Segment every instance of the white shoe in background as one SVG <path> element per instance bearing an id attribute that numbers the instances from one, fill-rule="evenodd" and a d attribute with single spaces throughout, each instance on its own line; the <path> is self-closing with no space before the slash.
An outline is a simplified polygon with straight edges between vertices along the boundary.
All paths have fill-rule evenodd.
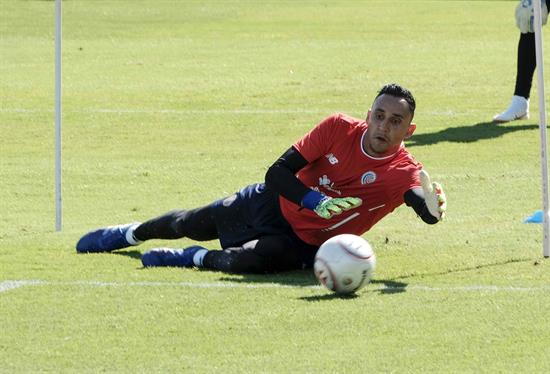
<path id="1" fill-rule="evenodd" d="M 522 119 L 529 119 L 529 99 L 519 96 L 514 95 L 510 104 L 508 108 L 503 112 L 494 116 L 492 121 L 498 123 L 503 123 L 515 120 Z"/>

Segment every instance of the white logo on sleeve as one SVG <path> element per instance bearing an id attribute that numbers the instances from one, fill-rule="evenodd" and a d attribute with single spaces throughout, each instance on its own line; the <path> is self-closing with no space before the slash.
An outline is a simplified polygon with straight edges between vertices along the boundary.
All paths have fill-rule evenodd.
<path id="1" fill-rule="evenodd" d="M 332 154 L 334 153 L 330 153 L 324 156 L 327 158 L 331 165 L 334 165 L 338 163 L 338 159 Z"/>

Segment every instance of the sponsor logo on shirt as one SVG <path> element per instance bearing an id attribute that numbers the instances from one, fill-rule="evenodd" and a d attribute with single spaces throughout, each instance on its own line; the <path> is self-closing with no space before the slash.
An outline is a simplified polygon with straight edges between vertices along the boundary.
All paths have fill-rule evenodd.
<path id="1" fill-rule="evenodd" d="M 332 154 L 334 153 L 330 153 L 324 156 L 327 158 L 331 165 L 334 165 L 338 163 L 338 159 Z"/>
<path id="2" fill-rule="evenodd" d="M 323 175 L 323 176 L 319 178 L 319 185 L 324 188 L 330 191 L 334 192 L 339 195 L 343 194 L 341 192 L 341 191 L 334 188 L 334 182 L 331 182 L 327 175 Z"/>
<path id="3" fill-rule="evenodd" d="M 377 177 L 375 172 L 371 171 L 367 171 L 367 172 L 363 174 L 361 178 L 361 182 L 363 185 L 373 183 L 376 179 Z"/>

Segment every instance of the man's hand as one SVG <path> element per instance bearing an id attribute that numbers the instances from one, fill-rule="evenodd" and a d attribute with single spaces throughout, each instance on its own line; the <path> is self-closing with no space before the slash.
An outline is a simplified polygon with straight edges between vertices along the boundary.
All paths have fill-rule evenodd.
<path id="1" fill-rule="evenodd" d="M 446 197 L 440 184 L 436 182 L 431 182 L 429 175 L 425 170 L 420 170 L 419 174 L 423 191 L 425 196 L 425 201 L 428 209 L 431 215 L 435 217 L 440 221 L 444 218 L 446 210 Z"/>
<path id="2" fill-rule="evenodd" d="M 352 197 L 336 198 L 332 198 L 327 196 L 320 201 L 315 208 L 314 211 L 316 214 L 323 218 L 328 219 L 335 215 L 340 214 L 345 211 L 359 207 L 362 203 L 362 200 L 360 198 Z"/>
<path id="3" fill-rule="evenodd" d="M 519 28 L 521 33 L 534 33 L 534 15 L 533 0 L 521 0 L 517 6 L 515 14 L 517 27 Z M 542 25 L 545 25 L 547 23 L 548 15 L 548 11 L 545 0 L 541 0 L 541 17 Z"/>

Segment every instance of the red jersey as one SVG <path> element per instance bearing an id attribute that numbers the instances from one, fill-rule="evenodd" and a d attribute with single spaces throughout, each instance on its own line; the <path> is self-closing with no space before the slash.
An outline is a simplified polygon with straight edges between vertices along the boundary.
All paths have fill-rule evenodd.
<path id="1" fill-rule="evenodd" d="M 293 145 L 309 163 L 297 173 L 297 177 L 307 186 L 330 197 L 360 197 L 363 202 L 361 206 L 326 219 L 320 217 L 314 212 L 293 203 L 281 196 L 280 203 L 282 213 L 297 235 L 306 243 L 319 245 L 333 236 L 345 233 L 360 235 L 366 232 L 376 223 L 404 202 L 404 193 L 410 189 L 421 186 L 418 173 L 422 166 L 403 146 L 394 154 L 380 159 L 368 155 L 362 147 L 368 124 L 364 121 L 341 114 L 335 114 L 324 120 Z"/>

